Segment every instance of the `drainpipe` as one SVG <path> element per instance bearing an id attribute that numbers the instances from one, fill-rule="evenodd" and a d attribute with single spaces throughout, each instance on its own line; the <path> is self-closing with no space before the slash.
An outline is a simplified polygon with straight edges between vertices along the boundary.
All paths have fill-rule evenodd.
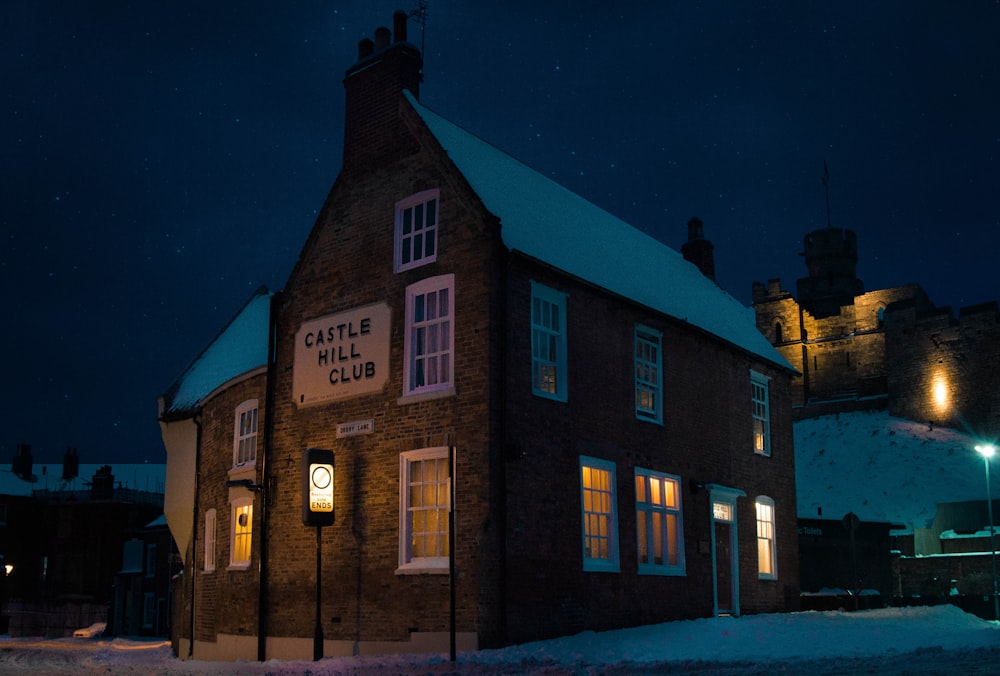
<path id="1" fill-rule="evenodd" d="M 499 446 L 498 479 L 500 485 L 498 489 L 499 535 L 499 605 L 499 615 L 498 622 L 501 642 L 506 645 L 508 637 L 507 620 L 507 504 L 508 422 L 508 353 L 509 345 L 507 332 L 510 324 L 509 313 L 509 282 L 513 253 L 507 249 L 506 261 L 500 273 L 500 310 L 499 314 L 500 356 L 500 426 L 498 442 Z"/>
<path id="2" fill-rule="evenodd" d="M 260 528 L 261 532 L 258 587 L 258 606 L 257 659 L 260 663 L 266 660 L 266 647 L 267 633 L 269 563 L 268 548 L 268 505 L 271 483 L 269 473 L 268 457 L 273 439 L 274 419 L 273 413 L 276 384 L 276 312 L 280 293 L 274 293 L 271 298 L 269 313 L 268 358 L 265 386 L 264 442 L 258 460 L 261 466 L 260 511 Z"/>
<path id="3" fill-rule="evenodd" d="M 193 659 L 193 648 L 195 640 L 195 634 L 196 568 L 197 546 L 197 536 L 199 521 L 199 506 L 202 435 L 202 424 L 200 412 L 194 416 L 193 421 L 196 427 L 195 485 L 194 502 L 192 513 L 192 547 L 190 560 L 191 574 L 190 605 L 190 634 L 188 659 Z"/>

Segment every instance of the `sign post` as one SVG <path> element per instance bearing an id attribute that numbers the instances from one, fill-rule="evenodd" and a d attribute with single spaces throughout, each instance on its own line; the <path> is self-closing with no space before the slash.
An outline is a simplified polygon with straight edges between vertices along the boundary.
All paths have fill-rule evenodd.
<path id="1" fill-rule="evenodd" d="M 334 494 L 335 460 L 333 450 L 310 448 L 303 453 L 301 470 L 302 478 L 302 518 L 304 525 L 316 528 L 316 594 L 313 660 L 317 661 L 323 658 L 323 633 L 321 615 L 322 581 L 322 527 L 332 525 L 334 521 Z"/>

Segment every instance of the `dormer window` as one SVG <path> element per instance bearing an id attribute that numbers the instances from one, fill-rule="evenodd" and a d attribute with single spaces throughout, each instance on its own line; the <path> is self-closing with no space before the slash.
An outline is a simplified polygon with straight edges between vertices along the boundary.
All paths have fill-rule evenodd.
<path id="1" fill-rule="evenodd" d="M 394 272 L 400 272 L 435 261 L 437 253 L 437 239 L 439 190 L 435 189 L 417 193 L 397 203 L 395 207 L 395 251 Z"/>

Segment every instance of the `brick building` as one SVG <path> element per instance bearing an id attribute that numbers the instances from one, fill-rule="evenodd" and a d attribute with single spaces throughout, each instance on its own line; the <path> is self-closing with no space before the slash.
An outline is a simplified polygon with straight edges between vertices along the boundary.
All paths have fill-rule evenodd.
<path id="1" fill-rule="evenodd" d="M 384 27 L 359 45 L 359 61 L 347 70 L 344 163 L 283 291 L 257 293 L 160 399 L 160 419 L 169 463 L 165 515 L 184 559 L 184 579 L 175 587 L 174 644 L 178 654 L 202 659 L 307 658 L 320 644 L 323 655 L 447 649 L 453 631 L 458 648 L 477 648 L 682 618 L 796 609 L 799 600 L 790 391 L 793 368 L 758 332 L 748 311 L 684 258 L 420 105 L 421 53 L 405 39 L 406 14 L 396 13 L 394 34 Z M 310 447 L 333 451 L 334 524 L 321 528 L 303 525 L 303 452 Z"/>
<path id="2" fill-rule="evenodd" d="M 163 513 L 165 466 L 149 464 L 129 464 L 117 465 L 81 464 L 75 450 L 68 451 L 62 464 L 37 464 L 32 461 L 30 445 L 20 444 L 11 464 L 0 467 L 0 629 L 13 636 L 70 636 L 76 629 L 98 622 L 107 622 L 110 630 L 114 622 L 116 582 L 123 567 L 123 545 L 137 530 Z M 164 566 L 161 577 L 149 579 L 164 588 L 169 579 Z M 118 627 L 135 635 L 143 633 L 138 627 Z M 154 599 L 166 599 L 165 590 Z"/>

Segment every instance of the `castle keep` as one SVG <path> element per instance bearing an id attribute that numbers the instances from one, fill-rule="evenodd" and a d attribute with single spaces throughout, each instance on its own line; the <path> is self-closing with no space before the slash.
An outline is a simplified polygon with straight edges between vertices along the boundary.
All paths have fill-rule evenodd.
<path id="1" fill-rule="evenodd" d="M 952 427 L 986 437 L 1000 433 L 1000 369 L 1000 318 L 996 301 L 960 309 L 957 318 L 950 307 L 936 307 L 922 288 L 915 284 L 865 292 L 863 282 L 856 276 L 857 238 L 852 230 L 829 227 L 806 234 L 803 253 L 809 276 L 797 280 L 797 300 L 775 279 L 753 285 L 753 305 L 759 330 L 802 375 L 791 384 L 795 419 L 853 410 L 882 409 L 894 416 Z"/>

